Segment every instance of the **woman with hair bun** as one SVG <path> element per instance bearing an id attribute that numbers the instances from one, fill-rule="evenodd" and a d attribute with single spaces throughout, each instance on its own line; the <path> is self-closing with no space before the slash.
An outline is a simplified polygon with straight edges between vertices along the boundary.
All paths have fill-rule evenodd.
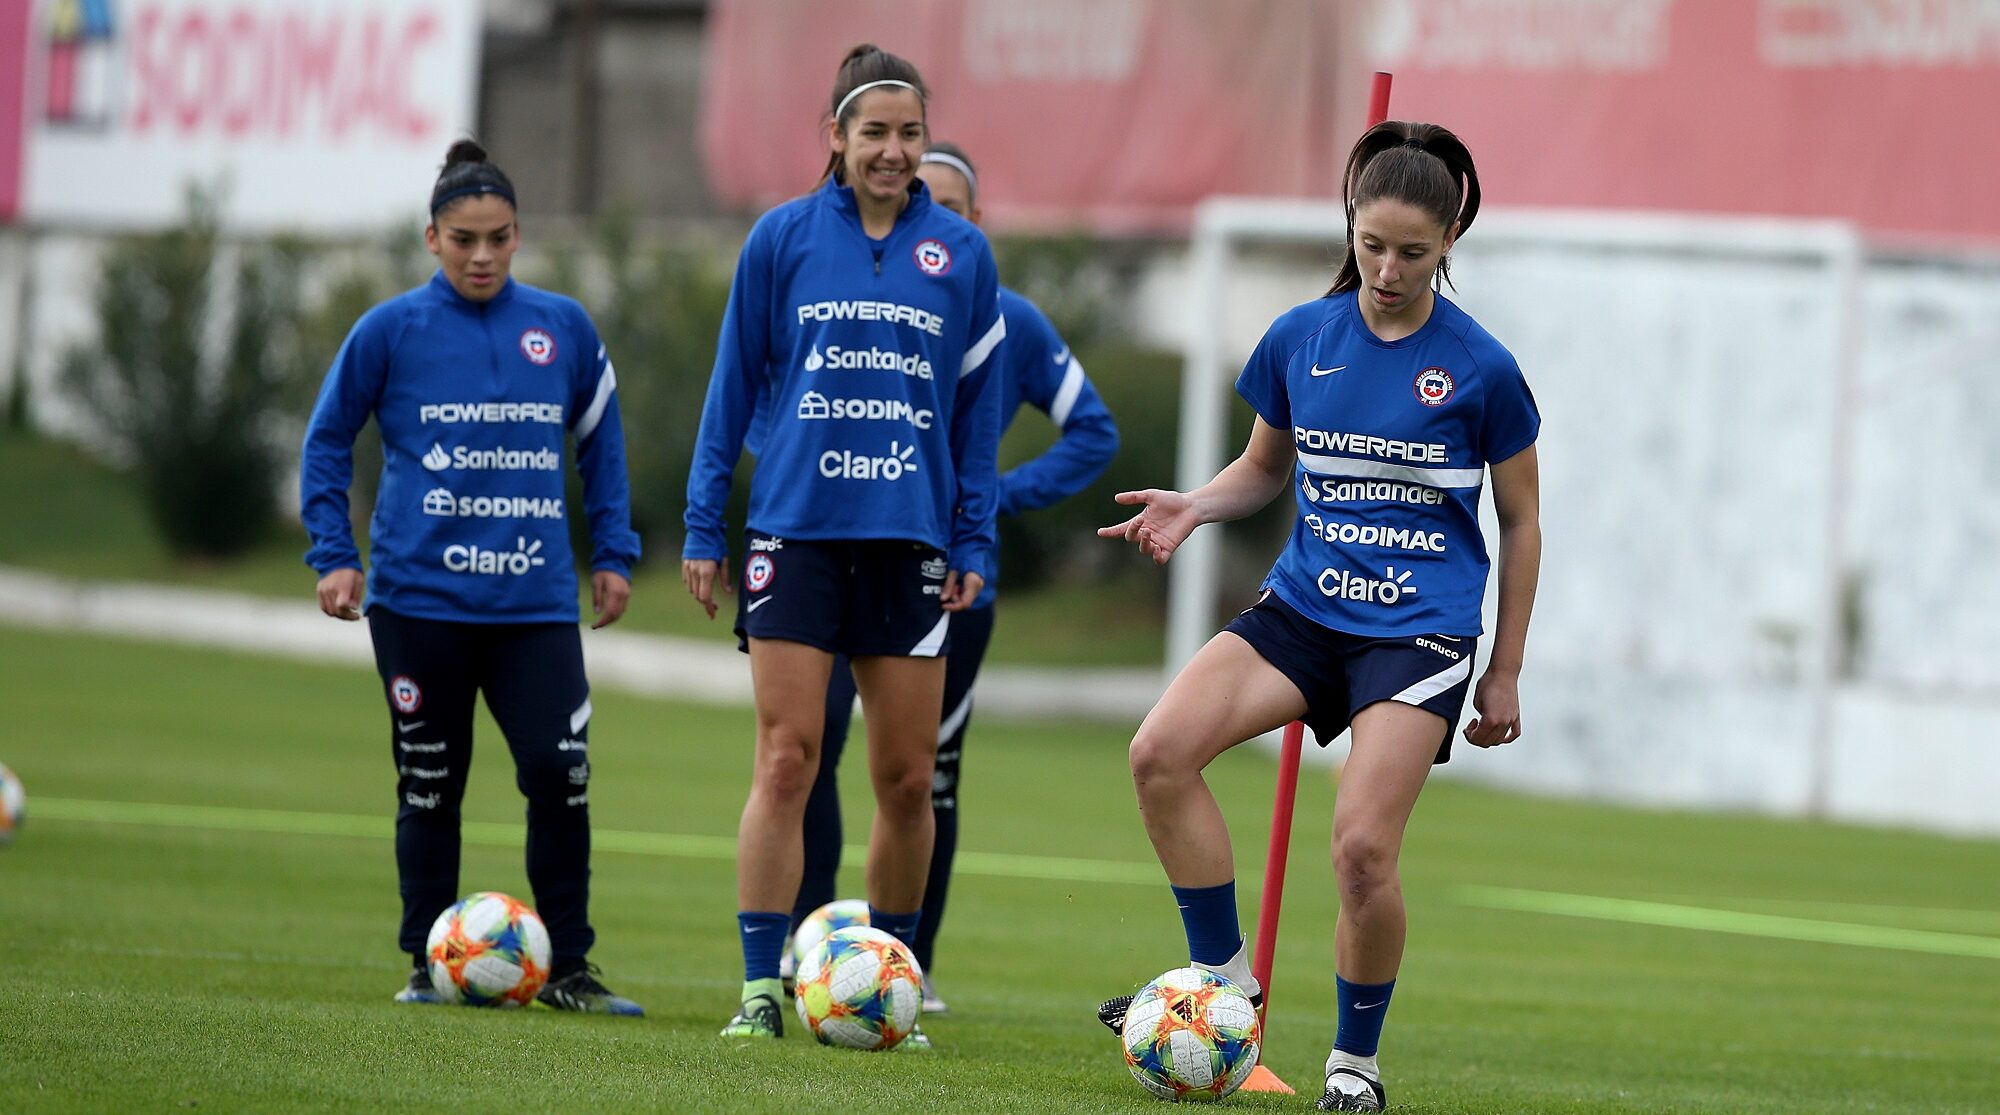
<path id="1" fill-rule="evenodd" d="M 952 616 L 973 605 L 991 574 L 995 536 L 999 415 L 993 355 L 1006 332 L 992 253 L 979 229 L 936 203 L 916 173 L 928 140 L 925 85 L 910 62 L 866 43 L 847 52 L 827 104 L 830 157 L 818 190 L 766 212 L 745 241 L 731 290 L 689 480 L 683 571 L 686 588 L 713 619 L 716 589 L 728 587 L 724 512 L 734 467 L 746 445 L 755 456 L 735 630 L 750 658 L 756 708 L 754 775 L 739 827 L 737 923 L 745 970 L 739 1009 L 722 1034 L 747 1039 L 780 1037 L 783 1025 L 780 957 L 803 868 L 802 818 L 820 760 L 824 702 L 836 654 L 848 656 L 864 710 L 875 811 L 866 869 L 871 925 L 914 944 L 934 839 L 931 793 Z"/>
<path id="2" fill-rule="evenodd" d="M 557 1009 L 639 1016 L 641 1007 L 604 987 L 586 956 L 595 939 L 588 917 L 590 829 L 588 806 L 590 701 L 580 642 L 577 580 L 565 508 L 566 440 L 573 435 L 591 536 L 594 628 L 612 624 L 625 612 L 640 541 L 629 525 L 629 494 L 613 366 L 586 310 L 574 300 L 519 283 L 508 272 L 520 239 L 514 187 L 476 142 L 454 142 L 431 193 L 425 240 L 441 267 L 427 284 L 369 309 L 350 332 L 325 380 L 305 436 L 301 473 L 302 518 L 313 542 L 305 560 L 319 573 L 318 604 L 327 615 L 352 622 L 366 614 L 390 717 L 398 781 L 396 855 L 403 906 L 399 945 L 415 964 L 397 1002 L 438 1003 L 424 951 L 435 918 L 459 897 L 460 812 L 471 756 L 475 697 L 482 693 L 513 754 L 517 786 L 527 799 L 526 871 L 552 946 L 552 967 L 537 1001 Z M 367 577 L 349 523 L 354 436 L 372 416 L 381 431 L 385 463 L 371 521 Z"/>
<path id="3" fill-rule="evenodd" d="M 1385 122 L 1366 132 L 1350 154 L 1343 182 L 1349 230 L 1346 256 L 1328 294 L 1280 315 L 1248 360 L 1236 388 L 1257 414 L 1247 450 L 1206 485 L 1188 493 L 1146 489 L 1115 497 L 1140 513 L 1098 534 L 1128 541 L 1162 565 L 1197 526 L 1249 516 L 1290 487 L 1299 513 L 1289 542 L 1264 581 L 1262 595 L 1186 664 L 1141 726 L 1129 751 L 1143 823 L 1175 891 L 1193 964 L 1220 972 L 1262 1001 L 1239 933 L 1228 828 L 1200 772 L 1236 744 L 1302 718 L 1324 745 L 1348 729 L 1353 733 L 1334 811 L 1332 857 L 1341 902 L 1335 934 L 1337 1027 L 1319 1110 L 1380 1111 L 1386 1102 L 1376 1050 L 1404 948 L 1406 922 L 1397 866 L 1404 830 L 1431 767 L 1446 761 L 1471 680 L 1489 564 L 1478 515 L 1480 491 L 1490 471 L 1499 528 L 1499 592 L 1494 644 L 1463 736 L 1476 747 L 1501 746 L 1522 734 L 1517 685 L 1539 568 L 1538 413 L 1521 371 L 1506 349 L 1433 286 L 1448 274 L 1448 253 L 1479 212 L 1480 186 L 1470 154 L 1456 135 L 1432 123 Z M 1132 996 L 1102 1003 L 1099 1018 L 1119 1030 Z"/>

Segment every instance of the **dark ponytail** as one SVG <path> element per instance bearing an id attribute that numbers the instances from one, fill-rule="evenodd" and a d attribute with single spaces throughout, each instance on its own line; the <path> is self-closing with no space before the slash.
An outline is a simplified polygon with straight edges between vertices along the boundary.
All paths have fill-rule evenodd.
<path id="1" fill-rule="evenodd" d="M 441 211 L 462 198 L 484 194 L 499 195 L 513 208 L 518 208 L 513 185 L 502 170 L 488 161 L 486 151 L 476 142 L 468 138 L 455 141 L 448 150 L 444 165 L 435 183 L 431 197 L 430 208 L 433 224 Z"/>
<path id="2" fill-rule="evenodd" d="M 1349 155 L 1343 179 L 1343 199 L 1348 228 L 1345 256 L 1328 295 L 1359 289 L 1361 283 L 1353 226 L 1358 209 L 1383 198 L 1399 200 L 1435 217 L 1448 234 L 1456 223 L 1460 236 L 1472 225 L 1480 205 L 1480 185 L 1470 152 L 1455 134 L 1436 124 L 1388 120 L 1369 129 L 1357 142 Z M 1438 276 L 1449 284 L 1448 259 L 1439 262 Z"/>
<path id="3" fill-rule="evenodd" d="M 907 60 L 883 50 L 871 43 L 861 43 L 850 49 L 840 64 L 828 106 L 828 114 L 837 128 L 843 128 L 858 106 L 848 103 L 842 113 L 841 104 L 856 88 L 877 81 L 901 81 L 913 86 L 922 101 L 927 104 L 929 92 L 916 67 Z M 843 158 L 840 152 L 832 151 L 820 180 L 822 184 L 830 178 L 838 182 L 843 180 Z"/>

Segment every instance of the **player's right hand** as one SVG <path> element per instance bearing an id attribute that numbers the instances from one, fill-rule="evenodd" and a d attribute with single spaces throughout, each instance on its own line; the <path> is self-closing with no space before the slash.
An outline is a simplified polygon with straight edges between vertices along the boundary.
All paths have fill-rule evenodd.
<path id="1" fill-rule="evenodd" d="M 323 613 L 338 619 L 349 621 L 359 620 L 362 615 L 360 606 L 365 589 L 365 577 L 360 569 L 343 568 L 331 571 L 319 580 L 317 587 L 318 603 Z"/>
<path id="2" fill-rule="evenodd" d="M 732 592 L 726 564 L 713 560 L 683 560 L 682 570 L 684 583 L 690 593 L 704 608 L 709 619 L 713 620 L 717 613 L 715 594 L 718 582 L 722 591 L 726 593 Z"/>
<path id="3" fill-rule="evenodd" d="M 1164 565 L 1200 522 L 1192 502 L 1186 494 L 1175 491 L 1150 489 L 1117 493 L 1115 500 L 1122 504 L 1145 504 L 1140 513 L 1120 524 L 1097 529 L 1098 536 L 1109 539 L 1121 539 L 1137 544 L 1142 552 L 1158 565 Z"/>

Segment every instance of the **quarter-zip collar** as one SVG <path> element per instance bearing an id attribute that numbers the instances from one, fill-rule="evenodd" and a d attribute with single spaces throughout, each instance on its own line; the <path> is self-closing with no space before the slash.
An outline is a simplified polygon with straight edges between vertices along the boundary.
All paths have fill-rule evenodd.
<path id="1" fill-rule="evenodd" d="M 853 187 L 842 184 L 829 177 L 819 191 L 825 201 L 853 220 L 857 228 L 861 227 L 861 220 Z M 931 204 L 928 188 L 920 178 L 914 178 L 908 188 L 909 200 L 897 216 L 889 238 L 893 238 L 905 224 L 920 217 Z"/>

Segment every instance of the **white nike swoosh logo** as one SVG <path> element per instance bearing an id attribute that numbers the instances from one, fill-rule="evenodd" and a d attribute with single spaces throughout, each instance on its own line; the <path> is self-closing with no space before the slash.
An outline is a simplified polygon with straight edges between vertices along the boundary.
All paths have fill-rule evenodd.
<path id="1" fill-rule="evenodd" d="M 747 604 L 746 613 L 753 612 L 765 604 L 769 603 L 775 597 L 765 597 Z"/>
<path id="2" fill-rule="evenodd" d="M 1314 377 L 1322 377 L 1342 370 L 1348 366 L 1344 365 L 1328 368 L 1323 368 L 1319 367 L 1315 364 L 1310 370 L 1310 374 Z"/>
<path id="3" fill-rule="evenodd" d="M 1441 640 L 1456 643 L 1463 641 L 1461 637 L 1448 636 L 1444 635 L 1437 635 L 1435 637 Z"/>
<path id="4" fill-rule="evenodd" d="M 744 932 L 749 933 L 761 932 L 772 927 L 766 925 L 746 926 Z"/>
<path id="5" fill-rule="evenodd" d="M 423 720 L 412 722 L 405 722 L 398 720 L 397 725 L 399 732 L 407 733 L 423 727 L 428 722 Z"/>
<path id="6" fill-rule="evenodd" d="M 1384 1005 L 1385 1001 L 1380 1001 L 1370 1004 L 1358 1004 L 1354 1009 L 1361 1010 L 1372 1009 Z"/>

